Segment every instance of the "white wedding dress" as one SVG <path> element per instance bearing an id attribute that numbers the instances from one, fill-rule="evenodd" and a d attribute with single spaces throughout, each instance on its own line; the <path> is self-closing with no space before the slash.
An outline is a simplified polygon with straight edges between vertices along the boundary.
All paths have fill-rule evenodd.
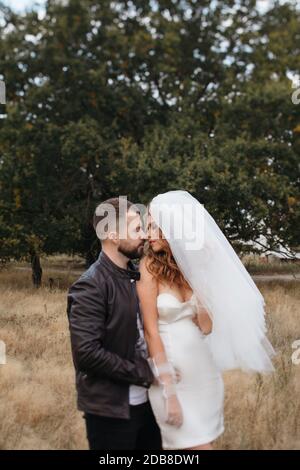
<path id="1" fill-rule="evenodd" d="M 223 416 L 224 387 L 221 373 L 215 364 L 210 350 L 206 341 L 209 335 L 205 336 L 197 326 L 193 323 L 192 318 L 196 311 L 196 299 L 194 293 L 188 301 L 184 302 L 179 301 L 172 293 L 165 292 L 158 295 L 157 299 L 158 319 L 159 330 L 168 360 L 181 373 L 181 380 L 176 386 L 177 396 L 182 408 L 183 416 L 183 425 L 178 428 L 166 423 L 166 415 L 165 400 L 162 394 L 162 387 L 152 384 L 149 390 L 149 399 L 157 422 L 161 432 L 163 449 L 182 449 L 208 443 L 214 440 L 224 431 Z"/>

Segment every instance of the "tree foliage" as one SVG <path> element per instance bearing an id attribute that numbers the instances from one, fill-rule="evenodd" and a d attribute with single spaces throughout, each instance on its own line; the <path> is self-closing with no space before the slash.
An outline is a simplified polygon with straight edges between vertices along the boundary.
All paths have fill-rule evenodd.
<path id="1" fill-rule="evenodd" d="M 99 249 L 91 223 L 91 216 L 97 203 L 113 195 L 127 195 L 130 200 L 146 203 L 157 193 L 176 188 L 187 189 L 206 205 L 230 239 L 240 243 L 258 240 L 264 234 L 268 246 L 275 248 L 279 242 L 290 248 L 299 244 L 299 199 L 300 106 L 292 103 L 291 77 L 299 72 L 300 13 L 296 3 L 275 3 L 264 15 L 257 9 L 256 0 L 209 0 L 119 1 L 71 0 L 64 2 L 47 0 L 44 15 L 34 10 L 19 15 L 2 5 L 0 28 L 0 77 L 6 81 L 7 105 L 1 105 L 0 134 L 0 217 L 1 259 L 19 259 L 41 253 L 79 253 L 91 261 Z"/>

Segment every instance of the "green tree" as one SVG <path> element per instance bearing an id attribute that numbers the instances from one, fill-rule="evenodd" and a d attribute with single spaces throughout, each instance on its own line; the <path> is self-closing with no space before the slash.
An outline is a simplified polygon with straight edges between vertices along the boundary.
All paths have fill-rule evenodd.
<path id="1" fill-rule="evenodd" d="M 146 202 L 157 193 L 180 187 L 189 190 L 205 204 L 231 239 L 237 243 L 257 240 L 260 234 L 265 235 L 269 246 L 274 246 L 279 242 L 288 247 L 298 244 L 299 208 L 299 107 L 291 102 L 291 76 L 299 70 L 299 10 L 296 3 L 280 5 L 277 1 L 265 15 L 258 12 L 255 0 L 208 0 L 120 1 L 70 0 L 65 4 L 48 0 L 44 17 L 34 11 L 20 15 L 3 6 L 0 28 L 0 79 L 5 79 L 7 87 L 7 103 L 0 120 L 0 208 L 1 260 L 31 257 L 35 283 L 41 283 L 40 254 L 65 253 L 84 255 L 89 265 L 100 248 L 91 224 L 92 214 L 97 202 L 117 194 L 127 194 L 133 201 Z"/>

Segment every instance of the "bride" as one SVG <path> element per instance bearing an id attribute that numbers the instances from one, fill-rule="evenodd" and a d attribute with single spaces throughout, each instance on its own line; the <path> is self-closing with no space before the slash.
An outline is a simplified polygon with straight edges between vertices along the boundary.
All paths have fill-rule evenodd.
<path id="1" fill-rule="evenodd" d="M 224 430 L 223 412 L 224 390 L 222 371 L 239 368 L 246 371 L 269 372 L 275 370 L 270 359 L 275 353 L 265 334 L 264 299 L 228 241 L 202 204 L 186 191 L 176 190 L 156 196 L 149 205 L 147 224 L 149 247 L 140 264 L 141 279 L 136 285 L 143 317 L 145 337 L 150 357 L 149 362 L 156 378 L 149 390 L 149 399 L 162 436 L 163 448 L 167 450 L 176 449 L 194 450 L 212 449 L 212 443 Z"/>

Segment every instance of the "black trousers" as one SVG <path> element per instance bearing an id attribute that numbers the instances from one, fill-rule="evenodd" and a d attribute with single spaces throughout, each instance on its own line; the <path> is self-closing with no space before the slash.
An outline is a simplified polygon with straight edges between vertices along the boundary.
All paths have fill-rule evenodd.
<path id="1" fill-rule="evenodd" d="M 97 415 L 85 413 L 83 416 L 86 422 L 87 437 L 89 444 L 90 450 L 162 450 L 161 436 L 159 428 L 155 420 L 149 401 L 139 405 L 130 405 L 130 419 L 103 417 Z"/>

